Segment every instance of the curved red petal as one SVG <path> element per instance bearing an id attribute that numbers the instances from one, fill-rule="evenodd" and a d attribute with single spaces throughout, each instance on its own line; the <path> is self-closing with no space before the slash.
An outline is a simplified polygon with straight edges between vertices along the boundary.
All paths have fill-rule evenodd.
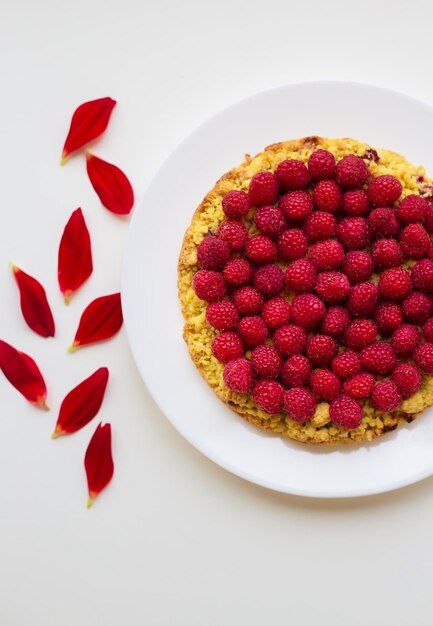
<path id="1" fill-rule="evenodd" d="M 84 311 L 81 317 L 74 341 L 70 349 L 72 351 L 81 346 L 105 340 L 110 338 L 116 334 L 121 328 L 123 321 L 120 292 L 109 295 L 100 297 L 91 302 Z"/>
<path id="2" fill-rule="evenodd" d="M 99 158 L 94 155 L 87 153 L 86 157 L 87 161 L 87 172 L 91 183 L 101 202 L 107 209 L 116 214 L 123 215 L 130 213 L 134 203 L 134 193 L 131 185 L 127 177 L 118 167 Z"/>
<path id="3" fill-rule="evenodd" d="M 88 506 L 90 506 L 95 498 L 108 484 L 111 480 L 114 472 L 114 465 L 112 456 L 111 441 L 111 425 L 108 423 L 102 425 L 102 421 L 97 427 L 90 441 L 85 454 L 84 464 L 87 478 L 89 497 Z"/>
<path id="4" fill-rule="evenodd" d="M 92 253 L 90 236 L 80 207 L 74 211 L 65 227 L 59 246 L 58 257 L 58 281 L 60 289 L 65 298 L 67 303 L 70 298 L 89 277 L 92 273 L 93 269 Z"/>
<path id="5" fill-rule="evenodd" d="M 95 100 L 86 102 L 80 105 L 75 111 L 72 118 L 70 128 L 62 152 L 62 163 L 73 153 L 101 135 L 105 130 L 108 124 L 113 109 L 117 102 L 109 97 L 105 97 Z"/>
<path id="6" fill-rule="evenodd" d="M 28 401 L 44 409 L 48 409 L 45 401 L 47 393 L 45 381 L 38 367 L 33 359 L 25 353 L 19 351 L 9 344 L 0 339 L 0 368 L 7 379 Z"/>
<path id="7" fill-rule="evenodd" d="M 13 265 L 12 268 L 14 276 L 20 292 L 20 303 L 23 316 L 29 327 L 36 333 L 43 337 L 53 337 L 55 334 L 55 326 L 53 316 L 47 298 L 45 290 L 41 284 L 34 278 L 23 271 L 19 268 Z"/>

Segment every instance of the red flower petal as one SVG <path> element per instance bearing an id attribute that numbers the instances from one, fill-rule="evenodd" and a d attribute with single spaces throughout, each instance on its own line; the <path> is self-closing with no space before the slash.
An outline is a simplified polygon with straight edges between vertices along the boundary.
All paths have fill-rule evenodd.
<path id="1" fill-rule="evenodd" d="M 71 121 L 71 125 L 63 148 L 61 164 L 63 164 L 72 153 L 84 146 L 101 135 L 105 130 L 108 124 L 113 109 L 117 101 L 107 97 L 83 103 L 79 106 L 74 113 Z"/>
<path id="2" fill-rule="evenodd" d="M 72 352 L 81 346 L 108 339 L 115 335 L 121 328 L 123 321 L 120 293 L 110 294 L 96 299 L 89 304 L 82 314 L 76 334 L 72 345 L 68 350 Z"/>
<path id="3" fill-rule="evenodd" d="M 134 195 L 132 187 L 127 177 L 118 167 L 103 160 L 89 153 L 86 154 L 87 164 L 87 171 L 91 184 L 98 195 L 103 206 L 112 212 L 121 215 L 129 214 L 134 204 Z"/>
<path id="4" fill-rule="evenodd" d="M 95 498 L 106 486 L 110 481 L 113 475 L 114 469 L 111 446 L 111 427 L 109 423 L 103 425 L 100 423 L 90 441 L 86 452 L 84 461 L 87 478 L 89 499 L 88 497 L 88 509 L 92 505 Z"/>
<path id="5" fill-rule="evenodd" d="M 13 273 L 20 292 L 20 301 L 22 313 L 25 320 L 29 327 L 36 333 L 44 337 L 53 337 L 55 333 L 55 326 L 51 310 L 47 300 L 46 293 L 42 285 L 35 279 L 14 265 L 12 265 Z"/>
<path id="6" fill-rule="evenodd" d="M 58 255 L 58 279 L 60 290 L 65 298 L 65 302 L 69 303 L 70 298 L 75 291 L 87 280 L 92 273 L 93 269 L 91 243 L 89 233 L 80 207 L 74 211 L 65 227 L 60 243 Z"/>
<path id="7" fill-rule="evenodd" d="M 47 392 L 45 382 L 41 373 L 34 360 L 26 354 L 17 350 L 12 346 L 0 339 L 0 368 L 3 372 L 5 376 L 14 387 L 30 402 L 46 410 L 50 410 L 46 403 L 46 398 Z"/>
<path id="8" fill-rule="evenodd" d="M 101 406 L 104 397 L 109 375 L 109 370 L 105 367 L 101 367 L 67 394 L 61 405 L 59 415 L 52 438 L 56 438 L 62 435 L 70 434 L 77 431 L 89 423 L 98 412 Z"/>

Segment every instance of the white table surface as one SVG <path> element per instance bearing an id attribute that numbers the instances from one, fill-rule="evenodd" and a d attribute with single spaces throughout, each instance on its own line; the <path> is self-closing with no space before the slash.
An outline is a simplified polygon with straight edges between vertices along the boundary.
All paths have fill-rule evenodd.
<path id="1" fill-rule="evenodd" d="M 94 147 L 95 153 L 121 166 L 130 177 L 138 199 L 162 161 L 185 135 L 212 113 L 251 93 L 283 83 L 323 78 L 365 81 L 400 90 L 433 104 L 431 37 L 432 4 L 428 2 L 322 2 L 189 1 L 77 0 L 73 2 L 2 0 L 0 4 L 0 75 L 3 83 L 0 104 L 0 336 L 35 357 L 48 381 L 51 413 L 37 412 L 0 376 L 0 626 L 255 626 L 269 624 L 378 626 L 384 624 L 430 626 L 433 606 L 432 577 L 433 478 L 395 493 L 344 501 L 309 500 L 272 493 L 230 475 L 200 455 L 174 431 L 149 396 L 132 361 L 124 329 L 113 341 L 72 354 L 66 353 L 82 309 L 94 297 L 118 290 L 127 223 L 105 212 L 90 186 L 82 158 L 74 158 L 63 169 L 57 164 L 73 108 L 85 100 L 108 95 L 118 100 L 108 132 Z M 100 418 L 112 423 L 116 469 L 113 481 L 89 512 L 87 508 L 83 456 L 96 421 L 75 435 L 55 441 L 49 439 L 60 402 L 67 391 L 100 365 L 109 365 L 112 377 Z M 93 240 L 95 274 L 66 309 L 56 287 L 57 244 L 67 218 L 77 206 L 82 206 Z M 55 340 L 43 340 L 26 328 L 19 311 L 17 291 L 7 267 L 11 259 L 45 284 L 58 326 Z M 366 115 L 374 114 L 374 102 L 366 102 Z"/>

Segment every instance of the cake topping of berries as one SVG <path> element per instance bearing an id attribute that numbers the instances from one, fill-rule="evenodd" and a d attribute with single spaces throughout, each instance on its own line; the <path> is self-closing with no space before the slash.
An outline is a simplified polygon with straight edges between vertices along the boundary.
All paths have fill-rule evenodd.
<path id="1" fill-rule="evenodd" d="M 342 394 L 332 401 L 330 405 L 330 418 L 334 423 L 344 429 L 356 429 L 360 424 L 362 420 L 362 410 L 360 405 L 355 400 L 344 394 Z"/>
<path id="2" fill-rule="evenodd" d="M 238 333 L 232 332 L 222 332 L 212 340 L 212 353 L 215 358 L 222 363 L 227 363 L 232 360 L 243 357 L 244 353 L 244 347 L 241 339 Z"/>
<path id="3" fill-rule="evenodd" d="M 396 329 L 391 339 L 391 344 L 396 354 L 401 357 L 409 357 L 420 342 L 421 336 L 419 329 L 415 326 L 410 324 L 403 324 L 398 328 Z"/>
<path id="4" fill-rule="evenodd" d="M 330 239 L 317 242 L 310 249 L 310 260 L 318 271 L 335 270 L 340 268 L 344 260 L 344 250 L 341 244 L 335 240 Z"/>
<path id="5" fill-rule="evenodd" d="M 295 354 L 289 358 L 285 362 L 282 367 L 281 378 L 283 385 L 287 388 L 302 386 L 301 387 L 308 385 L 311 373 L 311 366 L 307 358 L 303 355 L 299 354 Z"/>
<path id="6" fill-rule="evenodd" d="M 253 269 L 250 263 L 245 259 L 241 257 L 230 259 L 225 266 L 223 272 L 224 281 L 230 285 L 239 287 L 249 284 L 253 277 Z"/>
<path id="7" fill-rule="evenodd" d="M 383 298 L 398 301 L 402 300 L 409 294 L 412 285 L 410 273 L 406 270 L 400 267 L 401 268 L 393 268 L 386 270 L 381 274 L 379 282 L 379 290 Z"/>
<path id="8" fill-rule="evenodd" d="M 364 348 L 361 353 L 361 361 L 364 368 L 371 373 L 381 375 L 389 374 L 393 371 L 397 364 L 397 356 L 391 344 L 382 341 L 378 341 Z"/>
<path id="9" fill-rule="evenodd" d="M 236 307 L 231 300 L 222 300 L 209 303 L 206 309 L 206 318 L 209 324 L 218 330 L 222 330 L 224 331 L 237 329 L 236 328 L 239 322 L 239 315 Z"/>
<path id="10" fill-rule="evenodd" d="M 299 190 L 290 192 L 282 196 L 279 205 L 280 209 L 287 220 L 302 221 L 306 219 L 313 209 L 313 200 L 310 194 L 306 191 Z"/>
<path id="11" fill-rule="evenodd" d="M 371 256 L 366 251 L 349 251 L 344 260 L 342 270 L 349 280 L 351 284 L 353 284 L 367 281 L 371 277 L 374 268 Z"/>
<path id="12" fill-rule="evenodd" d="M 288 289 L 296 293 L 304 293 L 313 291 L 316 285 L 317 273 L 314 265 L 306 259 L 297 259 L 288 266 L 285 272 L 285 282 Z"/>
<path id="13" fill-rule="evenodd" d="M 368 189 L 368 195 L 371 203 L 377 207 L 390 207 L 398 200 L 402 192 L 402 186 L 400 181 L 395 177 L 391 175 L 381 175 L 372 180 Z"/>
<path id="14" fill-rule="evenodd" d="M 288 159 L 279 163 L 276 169 L 275 174 L 281 189 L 286 190 L 298 190 L 306 187 L 310 179 L 310 175 L 307 168 L 303 162 L 295 159 Z"/>
<path id="15" fill-rule="evenodd" d="M 374 388 L 371 395 L 371 400 L 373 405 L 378 411 L 385 412 L 390 412 L 396 409 L 402 401 L 402 396 L 396 383 L 391 380 L 384 380 L 377 383 Z"/>
<path id="16" fill-rule="evenodd" d="M 423 336 L 424 336 L 426 342 L 433 343 L 433 318 L 430 318 L 422 327 Z"/>
<path id="17" fill-rule="evenodd" d="M 333 213 L 340 208 L 342 201 L 342 191 L 339 185 L 333 180 L 321 180 L 315 187 L 313 191 L 313 197 L 314 203 L 319 210 L 326 212 Z"/>
<path id="18" fill-rule="evenodd" d="M 317 280 L 316 292 L 325 303 L 334 304 L 345 300 L 351 289 L 349 281 L 346 276 L 346 275 L 340 272 L 332 271 L 320 273 Z"/>
<path id="19" fill-rule="evenodd" d="M 335 217 L 330 213 L 319 211 L 315 211 L 308 216 L 304 225 L 304 230 L 306 234 L 311 241 L 315 241 L 327 239 L 330 239 L 335 236 L 337 223 Z"/>
<path id="20" fill-rule="evenodd" d="M 396 211 L 397 216 L 400 221 L 407 224 L 411 223 L 422 222 L 426 216 L 429 205 L 425 199 L 417 195 L 411 194 L 404 198 L 399 205 Z"/>
<path id="21" fill-rule="evenodd" d="M 346 395 L 356 400 L 360 400 L 369 397 L 375 385 L 375 380 L 373 375 L 367 372 L 362 372 L 344 381 L 343 390 Z"/>
<path id="22" fill-rule="evenodd" d="M 413 356 L 415 363 L 420 367 L 422 371 L 429 374 L 433 373 L 433 343 L 427 342 L 419 345 L 415 348 Z"/>
<path id="23" fill-rule="evenodd" d="M 416 263 L 412 269 L 411 274 L 413 285 L 415 289 L 429 293 L 433 293 L 433 261 L 429 259 L 422 259 Z"/>
<path id="24" fill-rule="evenodd" d="M 260 380 L 254 384 L 252 395 L 255 402 L 262 410 L 271 415 L 279 413 L 283 406 L 284 394 L 284 389 L 279 383 L 274 380 Z"/>
<path id="25" fill-rule="evenodd" d="M 255 288 L 248 286 L 244 286 L 232 293 L 231 298 L 237 309 L 241 315 L 254 315 L 260 312 L 264 299 L 262 294 Z"/>
<path id="26" fill-rule="evenodd" d="M 268 237 L 275 238 L 282 234 L 287 227 L 287 224 L 281 209 L 273 205 L 265 205 L 267 206 L 258 207 L 254 216 L 255 225 L 262 234 Z"/>
<path id="27" fill-rule="evenodd" d="M 251 262 L 258 264 L 264 264 L 271 263 L 277 259 L 277 248 L 274 242 L 270 238 L 263 235 L 254 235 L 248 242 L 245 249 L 245 254 Z"/>
<path id="28" fill-rule="evenodd" d="M 361 350 L 374 342 L 377 334 L 377 328 L 375 323 L 369 319 L 355 319 L 348 326 L 345 333 L 345 342 L 347 346 L 355 350 Z"/>
<path id="29" fill-rule="evenodd" d="M 332 369 L 336 375 L 343 379 L 346 379 L 354 376 L 360 372 L 362 368 L 361 358 L 359 354 L 353 350 L 348 349 L 343 351 L 334 358 L 332 362 Z"/>
<path id="30" fill-rule="evenodd" d="M 290 356 L 300 354 L 304 351 L 307 340 L 307 335 L 305 329 L 294 324 L 288 324 L 276 330 L 273 338 L 276 347 L 283 356 Z"/>
<path id="31" fill-rule="evenodd" d="M 280 258 L 285 261 L 291 261 L 305 256 L 308 249 L 308 239 L 303 230 L 301 229 L 288 229 L 282 233 L 278 239 L 278 250 Z"/>
<path id="32" fill-rule="evenodd" d="M 364 282 L 354 285 L 351 289 L 346 304 L 348 310 L 353 317 L 366 318 L 373 316 L 376 310 L 380 295 L 377 286 L 370 282 Z"/>
<path id="33" fill-rule="evenodd" d="M 289 418 L 301 423 L 306 421 L 313 417 L 317 405 L 317 401 L 314 395 L 309 389 L 301 387 L 294 387 L 285 392 L 284 399 L 284 407 Z"/>
<path id="34" fill-rule="evenodd" d="M 217 233 L 217 237 L 227 243 L 232 251 L 237 251 L 242 249 L 248 241 L 249 237 L 248 230 L 241 220 L 226 219 L 219 227 Z"/>
<path id="35" fill-rule="evenodd" d="M 372 259 L 375 267 L 379 270 L 387 269 L 401 265 L 403 261 L 403 253 L 398 242 L 393 239 L 380 239 L 373 244 L 372 249 Z"/>
<path id="36" fill-rule="evenodd" d="M 343 195 L 343 209 L 346 214 L 352 216 L 362 216 L 366 215 L 370 212 L 371 206 L 369 201 L 367 192 L 363 189 L 356 189 L 347 191 Z"/>
<path id="37" fill-rule="evenodd" d="M 207 302 L 212 302 L 226 296 L 226 287 L 224 279 L 221 273 L 210 270 L 200 269 L 202 270 L 197 271 L 193 279 L 193 287 L 197 297 Z"/>
<path id="38" fill-rule="evenodd" d="M 251 207 L 250 199 L 247 193 L 239 190 L 231 190 L 223 197 L 222 204 L 223 210 L 227 217 L 235 219 L 240 219 L 248 213 Z"/>
<path id="39" fill-rule="evenodd" d="M 326 309 L 324 303 L 318 297 L 313 294 L 301 294 L 294 297 L 292 304 L 292 318 L 294 323 L 305 328 L 310 329 L 314 328 L 322 318 L 324 316 Z"/>
<path id="40" fill-rule="evenodd" d="M 263 344 L 253 349 L 251 353 L 251 362 L 254 370 L 258 376 L 262 378 L 273 379 L 277 378 L 281 372 L 283 361 L 281 356 L 274 346 Z"/>
<path id="41" fill-rule="evenodd" d="M 405 299 L 402 304 L 402 311 L 405 319 L 411 323 L 420 325 L 426 322 L 432 312 L 432 302 L 429 296 L 428 296 L 422 292 L 416 291 L 412 291 Z"/>
<path id="42" fill-rule="evenodd" d="M 403 397 L 406 398 L 410 397 L 420 389 L 422 384 L 422 377 L 420 371 L 415 365 L 408 363 L 399 363 L 392 374 L 392 379 L 399 389 Z"/>
<path id="43" fill-rule="evenodd" d="M 223 379 L 226 386 L 232 391 L 238 393 L 247 393 L 251 388 L 253 381 L 253 369 L 251 363 L 243 357 L 231 360 L 225 366 L 223 374 Z"/>
<path id="44" fill-rule="evenodd" d="M 322 320 L 321 327 L 321 332 L 336 338 L 338 338 L 342 336 L 347 328 L 351 320 L 350 314 L 344 306 L 330 306 L 327 310 Z"/>
<path id="45" fill-rule="evenodd" d="M 331 336 L 318 334 L 312 336 L 307 340 L 306 355 L 313 367 L 319 367 L 324 366 L 331 362 L 338 353 L 338 346 L 336 342 Z"/>
<path id="46" fill-rule="evenodd" d="M 384 336 L 389 336 L 400 327 L 403 321 L 403 314 L 400 306 L 394 302 L 383 301 L 379 305 L 375 314 L 375 320 L 379 333 Z"/>
<path id="47" fill-rule="evenodd" d="M 421 224 L 409 224 L 401 231 L 399 239 L 401 248 L 406 258 L 409 259 L 419 260 L 427 256 L 430 248 L 430 239 L 428 233 Z"/>
<path id="48" fill-rule="evenodd" d="M 282 291 L 284 284 L 284 273 L 278 265 L 272 264 L 268 264 L 258 269 L 254 274 L 253 283 L 256 288 L 266 297 L 270 297 L 278 295 Z"/>
<path id="49" fill-rule="evenodd" d="M 270 328 L 278 328 L 286 324 L 290 321 L 291 313 L 291 306 L 287 300 L 280 295 L 265 302 L 262 308 L 262 317 L 266 325 Z"/>
<path id="50" fill-rule="evenodd" d="M 380 207 L 373 210 L 368 216 L 368 222 L 371 230 L 372 236 L 378 239 L 383 237 L 384 238 L 395 236 L 399 233 L 401 227 L 399 222 L 393 209 Z"/>
<path id="51" fill-rule="evenodd" d="M 316 396 L 326 401 L 330 401 L 337 397 L 341 390 L 341 380 L 332 372 L 325 369 L 317 369 L 311 374 L 310 385 L 313 392 Z"/>
<path id="52" fill-rule="evenodd" d="M 348 189 L 353 188 L 362 187 L 367 182 L 368 176 L 368 169 L 363 158 L 350 154 L 345 156 L 337 163 L 336 170 L 337 182 L 343 187 Z"/>
<path id="53" fill-rule="evenodd" d="M 278 191 L 278 181 L 276 175 L 271 172 L 265 171 L 255 174 L 251 179 L 248 192 L 251 203 L 257 206 L 262 206 L 272 204 L 277 199 Z"/>
<path id="54" fill-rule="evenodd" d="M 264 342 L 268 335 L 268 331 L 263 319 L 259 316 L 248 316 L 241 319 L 238 326 L 238 331 L 247 347 L 251 348 L 259 345 Z"/>
<path id="55" fill-rule="evenodd" d="M 314 180 L 330 179 L 335 177 L 336 167 L 336 163 L 334 155 L 328 151 L 323 149 L 319 149 L 311 154 L 308 160 L 308 169 L 311 176 Z"/>
<path id="56" fill-rule="evenodd" d="M 213 235 L 209 235 L 203 239 L 197 249 L 197 259 L 199 264 L 202 269 L 213 270 L 221 270 L 230 258 L 230 249 L 228 243 L 220 239 Z"/>
<path id="57" fill-rule="evenodd" d="M 337 237 L 346 250 L 359 250 L 365 247 L 368 243 L 370 236 L 370 231 L 368 223 L 366 219 L 361 217 L 346 217 L 340 221 L 337 227 Z"/>

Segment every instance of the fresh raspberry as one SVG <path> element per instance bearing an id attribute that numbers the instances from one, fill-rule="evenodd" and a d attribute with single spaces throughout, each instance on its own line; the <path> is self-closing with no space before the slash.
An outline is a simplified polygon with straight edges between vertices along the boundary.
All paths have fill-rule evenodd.
<path id="1" fill-rule="evenodd" d="M 272 415 L 280 412 L 283 406 L 284 394 L 284 389 L 280 384 L 273 380 L 261 380 L 256 382 L 252 391 L 252 396 L 255 403 L 265 412 Z"/>
<path id="2" fill-rule="evenodd" d="M 427 255 L 430 260 L 433 260 L 433 245 L 431 245 L 429 249 L 428 255 Z"/>
<path id="3" fill-rule="evenodd" d="M 408 322 L 419 325 L 425 323 L 432 313 L 432 303 L 430 298 L 424 293 L 417 291 L 413 291 L 405 299 L 402 304 L 403 315 Z"/>
<path id="4" fill-rule="evenodd" d="M 426 342 L 428 343 L 421 344 L 416 347 L 413 356 L 415 362 L 424 372 L 429 374 L 433 373 L 433 343 Z"/>
<path id="5" fill-rule="evenodd" d="M 318 149 L 310 155 L 308 162 L 308 169 L 311 176 L 314 180 L 330 179 L 335 177 L 335 171 L 336 165 L 335 158 L 329 151 L 322 149 Z"/>
<path id="6" fill-rule="evenodd" d="M 364 282 L 355 285 L 352 287 L 346 303 L 347 309 L 354 317 L 365 318 L 372 317 L 376 310 L 380 295 L 377 286 L 370 282 Z"/>
<path id="7" fill-rule="evenodd" d="M 377 383 L 374 388 L 371 395 L 371 400 L 374 408 L 379 411 L 384 412 L 390 412 L 396 409 L 402 401 L 402 397 L 398 386 L 392 380 L 384 380 Z"/>
<path id="8" fill-rule="evenodd" d="M 340 243 L 334 240 L 330 239 L 329 240 L 319 241 L 312 246 L 310 250 L 310 260 L 318 271 L 335 270 L 340 268 L 344 260 L 344 250 Z"/>
<path id="9" fill-rule="evenodd" d="M 396 329 L 391 339 L 391 344 L 396 354 L 401 357 L 407 357 L 411 355 L 420 342 L 421 338 L 420 332 L 418 328 L 410 324 L 403 324 L 398 328 Z"/>
<path id="10" fill-rule="evenodd" d="M 305 348 L 307 339 L 306 330 L 293 324 L 288 324 L 276 330 L 273 339 L 277 350 L 284 356 L 288 356 L 297 355 L 303 352 Z"/>
<path id="11" fill-rule="evenodd" d="M 263 235 L 274 238 L 282 234 L 287 227 L 287 225 L 282 212 L 279 208 L 273 205 L 268 205 L 257 208 L 254 219 L 256 226 Z"/>
<path id="12" fill-rule="evenodd" d="M 367 181 L 369 172 L 367 167 L 362 158 L 351 154 L 345 156 L 337 163 L 336 170 L 337 181 L 343 188 L 353 188 L 362 187 Z"/>
<path id="13" fill-rule="evenodd" d="M 345 333 L 345 342 L 348 347 L 357 350 L 361 350 L 374 342 L 377 334 L 377 329 L 376 325 L 372 320 L 366 319 L 356 319 L 351 322 Z"/>
<path id="14" fill-rule="evenodd" d="M 251 203 L 248 195 L 245 191 L 233 190 L 229 190 L 224 197 L 222 201 L 222 208 L 227 217 L 234 219 L 238 219 L 246 215 L 249 211 L 251 207 Z"/>
<path id="15" fill-rule="evenodd" d="M 353 284 L 367 281 L 371 276 L 373 272 L 373 260 L 368 252 L 356 250 L 358 251 L 350 251 L 345 257 L 342 270 L 349 280 L 351 284 Z"/>
<path id="16" fill-rule="evenodd" d="M 311 337 L 307 340 L 306 355 L 313 367 L 317 367 L 324 366 L 331 362 L 338 353 L 338 345 L 334 339 L 327 335 L 318 334 Z"/>
<path id="17" fill-rule="evenodd" d="M 223 379 L 226 386 L 232 391 L 238 393 L 245 393 L 250 390 L 253 382 L 253 369 L 251 363 L 244 358 L 238 358 L 229 361 L 224 368 Z"/>
<path id="18" fill-rule="evenodd" d="M 422 327 L 423 335 L 425 339 L 426 342 L 433 343 L 433 318 L 430 318 Z"/>
<path id="19" fill-rule="evenodd" d="M 245 253 L 249 260 L 257 264 L 262 264 L 271 263 L 277 259 L 277 248 L 274 242 L 269 238 L 263 235 L 258 235 L 253 236 L 248 242 L 245 249 Z"/>
<path id="20" fill-rule="evenodd" d="M 425 219 L 429 205 L 426 200 L 418 195 L 412 194 L 404 198 L 396 210 L 396 214 L 400 221 L 407 224 L 412 223 L 421 222 Z"/>
<path id="21" fill-rule="evenodd" d="M 322 301 L 316 296 L 312 294 L 302 294 L 295 296 L 292 302 L 292 318 L 294 323 L 305 328 L 310 329 L 314 328 L 325 314 L 326 308 Z"/>
<path id="22" fill-rule="evenodd" d="M 433 261 L 429 259 L 422 259 L 416 263 L 412 269 L 411 275 L 413 284 L 415 289 L 429 293 L 433 293 Z"/>
<path id="23" fill-rule="evenodd" d="M 370 211 L 370 204 L 368 198 L 367 192 L 362 189 L 356 189 L 354 190 L 346 191 L 343 195 L 343 209 L 346 214 L 353 216 L 362 216 L 367 215 Z"/>
<path id="24" fill-rule="evenodd" d="M 375 266 L 378 270 L 388 269 L 402 265 L 403 260 L 403 253 L 397 241 L 393 239 L 380 239 L 373 244 L 371 257 Z"/>
<path id="25" fill-rule="evenodd" d="M 228 243 L 213 235 L 209 235 L 202 240 L 197 249 L 197 259 L 199 264 L 202 269 L 211 270 L 221 270 L 230 258 L 230 249 Z"/>
<path id="26" fill-rule="evenodd" d="M 422 377 L 418 368 L 412 364 L 406 363 L 400 363 L 395 369 L 392 375 L 393 380 L 399 389 L 404 398 L 408 398 L 419 390 L 422 384 Z"/>
<path id="27" fill-rule="evenodd" d="M 391 175 L 382 175 L 373 179 L 368 189 L 368 194 L 370 202 L 377 207 L 388 207 L 392 206 L 394 202 L 398 200 L 402 191 L 402 185 L 398 179 Z"/>
<path id="28" fill-rule="evenodd" d="M 284 297 L 278 296 L 268 301 L 263 305 L 262 312 L 262 317 L 266 325 L 270 328 L 277 328 L 286 324 L 290 321 L 291 313 L 291 307 L 288 301 Z"/>
<path id="29" fill-rule="evenodd" d="M 225 296 L 226 292 L 226 287 L 224 279 L 221 273 L 209 270 L 201 269 L 196 272 L 193 278 L 193 288 L 198 298 L 208 302 L 213 302 Z"/>
<path id="30" fill-rule="evenodd" d="M 375 320 L 379 333 L 384 336 L 390 336 L 395 330 L 399 328 L 403 321 L 403 315 L 400 307 L 397 303 L 384 301 L 380 303 L 376 311 Z"/>
<path id="31" fill-rule="evenodd" d="M 231 297 L 238 311 L 242 315 L 254 315 L 260 312 L 263 304 L 263 297 L 261 293 L 252 287 L 248 286 L 245 286 L 234 291 Z"/>
<path id="32" fill-rule="evenodd" d="M 431 201 L 427 203 L 427 207 L 425 217 L 424 224 L 426 229 L 429 234 L 433 234 L 433 207 Z"/>
<path id="33" fill-rule="evenodd" d="M 280 375 L 283 363 L 282 357 L 273 345 L 261 345 L 252 350 L 251 355 L 251 362 L 254 370 L 259 377 L 263 378 L 272 379 L 276 378 Z"/>
<path id="34" fill-rule="evenodd" d="M 224 331 L 233 330 L 236 328 L 239 322 L 239 315 L 236 307 L 231 300 L 221 300 L 219 301 L 209 303 L 206 309 L 206 318 L 209 324 L 218 330 Z"/>
<path id="35" fill-rule="evenodd" d="M 333 180 L 321 180 L 315 187 L 313 191 L 313 197 L 315 205 L 322 211 L 333 213 L 341 207 L 342 199 L 342 191 L 339 185 Z"/>
<path id="36" fill-rule="evenodd" d="M 337 397 L 341 390 L 341 381 L 335 374 L 325 369 L 317 369 L 311 374 L 310 385 L 312 390 L 315 395 L 324 400 L 330 401 Z"/>
<path id="37" fill-rule="evenodd" d="M 278 182 L 276 176 L 271 172 L 263 171 L 254 175 L 250 181 L 248 193 L 250 201 L 257 206 L 261 206 L 271 204 L 276 200 L 278 193 Z"/>
<path id="38" fill-rule="evenodd" d="M 361 371 L 362 367 L 360 355 L 353 350 L 348 349 L 343 351 L 334 358 L 332 362 L 332 369 L 339 378 L 346 379 L 350 378 L 356 375 Z"/>
<path id="39" fill-rule="evenodd" d="M 333 304 L 340 302 L 346 298 L 350 291 L 350 284 L 346 276 L 340 272 L 331 271 L 322 273 L 318 275 L 316 292 L 325 303 Z"/>
<path id="40" fill-rule="evenodd" d="M 321 324 L 321 332 L 336 338 L 343 335 L 351 320 L 351 318 L 346 308 L 339 306 L 330 306 L 326 312 Z"/>
<path id="41" fill-rule="evenodd" d="M 364 348 L 361 353 L 361 361 L 364 368 L 371 373 L 384 375 L 389 374 L 394 370 L 397 364 L 397 358 L 394 350 L 391 344 L 382 341 L 378 341 Z"/>
<path id="42" fill-rule="evenodd" d="M 379 290 L 383 298 L 397 301 L 402 300 L 407 296 L 411 289 L 411 277 L 409 272 L 402 268 L 392 268 L 384 271 L 381 275 L 379 281 Z"/>
<path id="43" fill-rule="evenodd" d="M 241 319 L 238 326 L 238 331 L 242 338 L 246 347 L 251 348 L 255 347 L 264 342 L 268 335 L 268 331 L 263 319 L 259 316 L 248 316 Z"/>
<path id="44" fill-rule="evenodd" d="M 362 420 L 362 410 L 360 405 L 353 399 L 344 394 L 342 394 L 330 403 L 330 409 L 329 414 L 333 423 L 342 428 L 349 430 L 356 429 L 360 424 Z"/>
<path id="45" fill-rule="evenodd" d="M 378 239 L 384 237 L 386 238 L 394 236 L 398 234 L 400 230 L 400 225 L 394 210 L 390 208 L 376 208 L 368 215 L 368 222 L 371 230 L 372 236 Z"/>
<path id="46" fill-rule="evenodd" d="M 270 264 L 260 268 L 255 272 L 253 282 L 255 287 L 266 297 L 270 297 L 278 295 L 282 290 L 284 286 L 284 273 L 278 265 Z"/>
<path id="47" fill-rule="evenodd" d="M 302 221 L 306 219 L 313 209 L 313 200 L 310 194 L 306 191 L 293 191 L 282 196 L 279 203 L 279 206 L 284 216 L 287 220 Z"/>
<path id="48" fill-rule="evenodd" d="M 221 223 L 217 232 L 217 237 L 222 240 L 228 243 L 229 246 L 232 251 L 237 251 L 242 249 L 247 243 L 249 239 L 249 234 L 247 229 L 243 222 L 237 220 L 229 219 Z"/>
<path id="49" fill-rule="evenodd" d="M 253 277 L 253 268 L 247 260 L 243 258 L 232 258 L 225 266 L 223 272 L 223 276 L 226 282 L 227 283 L 233 286 L 241 286 L 249 284 Z"/>
<path id="50" fill-rule="evenodd" d="M 297 190 L 305 188 L 310 180 L 310 176 L 307 168 L 303 162 L 295 159 L 288 159 L 279 163 L 276 169 L 275 174 L 281 189 L 286 190 Z"/>
<path id="51" fill-rule="evenodd" d="M 306 259 L 297 259 L 289 265 L 285 272 L 285 282 L 288 289 L 297 293 L 304 293 L 313 291 L 316 285 L 317 272 L 313 264 Z"/>
<path id="52" fill-rule="evenodd" d="M 408 224 L 401 232 L 399 239 L 402 250 L 406 258 L 418 260 L 427 256 L 430 248 L 430 238 L 427 232 L 421 224 Z"/>
<path id="53" fill-rule="evenodd" d="M 304 355 L 297 354 L 290 357 L 283 365 L 281 376 L 282 383 L 287 388 L 302 386 L 305 386 L 309 380 L 311 372 L 311 366 L 308 360 Z"/>
<path id="54" fill-rule="evenodd" d="M 313 241 L 327 239 L 331 239 L 336 234 L 336 219 L 332 214 L 320 211 L 315 211 L 308 216 L 304 225 L 304 230 L 309 239 Z"/>
<path id="55" fill-rule="evenodd" d="M 337 237 L 345 248 L 348 250 L 359 250 L 363 248 L 368 244 L 370 236 L 370 229 L 367 220 L 361 217 L 348 217 L 342 219 L 337 226 Z"/>
<path id="56" fill-rule="evenodd" d="M 211 347 L 213 356 L 219 361 L 224 364 L 233 359 L 239 358 L 244 355 L 244 349 L 242 341 L 239 335 L 234 332 L 222 332 L 213 339 Z"/>
<path id="57" fill-rule="evenodd" d="M 310 419 L 314 415 L 317 405 L 317 401 L 312 392 L 302 387 L 294 387 L 285 392 L 284 399 L 284 407 L 287 413 L 288 417 L 298 422 L 302 423 Z"/>
<path id="58" fill-rule="evenodd" d="M 305 256 L 308 249 L 308 239 L 302 229 L 288 229 L 282 233 L 278 239 L 278 250 L 280 258 L 287 261 L 291 261 Z"/>
<path id="59" fill-rule="evenodd" d="M 367 398 L 371 393 L 375 384 L 375 380 L 373 375 L 366 372 L 362 372 L 345 381 L 343 387 L 344 393 L 351 398 L 357 400 Z"/>

